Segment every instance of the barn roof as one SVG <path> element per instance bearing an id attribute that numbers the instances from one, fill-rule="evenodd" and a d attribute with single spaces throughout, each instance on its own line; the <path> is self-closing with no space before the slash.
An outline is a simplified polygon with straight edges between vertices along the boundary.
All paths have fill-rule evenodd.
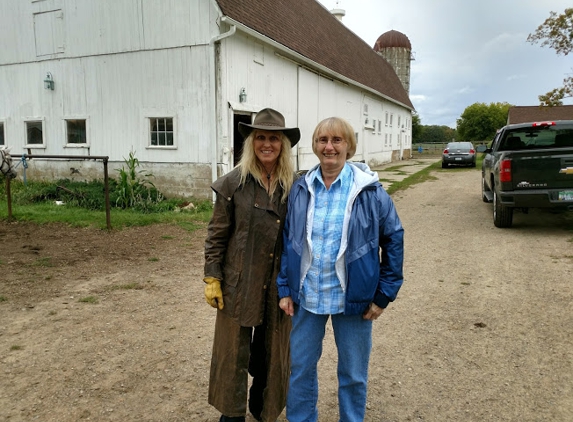
<path id="1" fill-rule="evenodd" d="M 391 65 L 326 9 L 315 0 L 216 0 L 223 14 L 233 20 L 267 37 L 310 60 L 363 85 L 407 107 L 414 109 L 409 97 Z"/>
<path id="2" fill-rule="evenodd" d="M 529 122 L 555 120 L 573 120 L 573 105 L 565 105 L 563 106 L 555 106 L 551 107 L 545 106 L 514 106 L 509 108 L 508 119 L 508 124 L 524 123 Z"/>

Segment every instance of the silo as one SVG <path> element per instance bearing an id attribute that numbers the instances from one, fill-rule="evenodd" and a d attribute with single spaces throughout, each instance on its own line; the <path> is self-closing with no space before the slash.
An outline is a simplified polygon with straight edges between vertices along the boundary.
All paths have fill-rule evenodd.
<path id="1" fill-rule="evenodd" d="M 377 40 L 373 48 L 376 52 L 386 59 L 394 69 L 402 84 L 407 93 L 409 94 L 410 82 L 410 63 L 413 59 L 411 44 L 407 36 L 400 32 L 395 30 L 391 30 L 381 35 Z"/>

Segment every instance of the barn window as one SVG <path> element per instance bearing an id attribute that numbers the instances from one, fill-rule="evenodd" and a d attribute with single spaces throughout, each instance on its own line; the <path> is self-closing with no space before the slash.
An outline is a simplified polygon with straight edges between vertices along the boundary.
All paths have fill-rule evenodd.
<path id="1" fill-rule="evenodd" d="M 66 121 L 66 135 L 68 144 L 87 144 L 86 125 L 86 120 L 80 119 L 70 119 Z"/>
<path id="2" fill-rule="evenodd" d="M 174 145 L 173 117 L 149 117 L 150 125 L 150 146 L 166 146 L 170 147 Z"/>
<path id="3" fill-rule="evenodd" d="M 43 134 L 43 123 L 40 119 L 40 121 L 29 121 L 25 122 L 26 124 L 27 136 L 26 140 L 28 145 L 44 145 Z"/>
<path id="4" fill-rule="evenodd" d="M 0 122 L 0 145 L 5 145 L 5 138 L 4 127 L 4 123 L 2 122 Z"/>
<path id="5" fill-rule="evenodd" d="M 389 118 L 389 114 L 387 111 L 385 114 L 385 126 L 388 126 Z"/>
<path id="6" fill-rule="evenodd" d="M 380 135 L 381 131 L 381 120 L 378 120 L 378 132 Z"/>
<path id="7" fill-rule="evenodd" d="M 393 123 L 393 114 L 390 114 L 390 119 L 389 126 L 392 127 Z"/>

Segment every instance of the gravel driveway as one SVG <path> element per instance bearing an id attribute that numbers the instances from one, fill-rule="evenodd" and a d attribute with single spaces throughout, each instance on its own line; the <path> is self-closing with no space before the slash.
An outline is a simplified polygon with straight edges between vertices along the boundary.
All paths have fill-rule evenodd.
<path id="1" fill-rule="evenodd" d="M 376 327 L 377 346 L 373 356 L 373 367 L 380 366 L 380 374 L 372 378 L 371 403 L 380 403 L 369 413 L 370 421 L 573 421 L 573 315 L 571 311 L 573 274 L 573 232 L 564 230 L 566 223 L 562 216 L 533 210 L 527 215 L 516 212 L 513 229 L 498 229 L 493 226 L 491 205 L 481 202 L 480 189 L 481 174 L 479 170 L 450 169 L 436 172 L 437 180 L 424 183 L 395 195 L 395 202 L 406 231 L 406 249 L 405 284 L 383 323 Z"/>
<path id="2" fill-rule="evenodd" d="M 393 195 L 406 235 L 405 283 L 397 300 L 374 325 L 374 346 L 371 363 L 367 421 L 465 421 L 573 421 L 573 293 L 573 231 L 563 215 L 532 211 L 528 216 L 516 212 L 511 230 L 493 227 L 491 205 L 481 202 L 479 169 L 450 169 L 433 172 L 436 178 Z M 205 228 L 190 233 L 176 226 L 150 226 L 107 233 L 95 230 L 0 222 L 0 355 L 0 421 L 159 421 L 217 422 L 219 414 L 206 403 L 207 381 L 215 311 L 204 303 L 201 282 Z M 335 346 L 329 329 L 320 366 L 320 422 L 337 422 Z"/>

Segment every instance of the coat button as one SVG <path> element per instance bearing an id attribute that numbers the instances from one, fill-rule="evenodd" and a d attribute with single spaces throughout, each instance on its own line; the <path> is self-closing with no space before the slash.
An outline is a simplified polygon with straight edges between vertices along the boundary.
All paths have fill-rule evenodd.
<path id="1" fill-rule="evenodd" d="M 280 220 L 277 220 L 277 223 L 280 224 Z"/>
<path id="2" fill-rule="evenodd" d="M 255 203 L 254 205 L 257 209 L 259 207 L 258 203 Z"/>
<path id="3" fill-rule="evenodd" d="M 265 286 L 264 284 L 263 289 L 265 289 L 266 291 L 267 287 L 266 284 Z"/>
<path id="4" fill-rule="evenodd" d="M 273 252 L 272 254 L 271 252 L 269 256 L 272 258 L 274 256 Z"/>

